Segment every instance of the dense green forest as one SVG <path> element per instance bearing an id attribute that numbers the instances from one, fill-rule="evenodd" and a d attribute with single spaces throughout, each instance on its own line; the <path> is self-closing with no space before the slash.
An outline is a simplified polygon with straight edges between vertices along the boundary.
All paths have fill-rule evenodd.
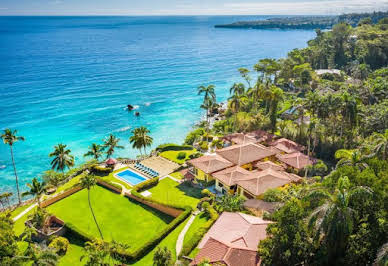
<path id="1" fill-rule="evenodd" d="M 366 13 L 356 14 L 358 13 L 345 14 L 337 16 L 303 16 L 281 17 L 276 17 L 263 20 L 249 21 L 240 21 L 229 24 L 214 25 L 219 28 L 243 28 L 266 29 L 272 28 L 295 29 L 329 29 L 336 24 L 343 22 L 355 26 L 362 21 L 369 21 L 372 23 L 377 23 L 381 19 L 388 16 L 388 12 L 375 12 L 373 13 Z"/>
<path id="2" fill-rule="evenodd" d="M 252 69 L 240 68 L 241 82 L 236 82 L 231 88 L 226 110 L 212 124 L 210 118 L 199 125 L 187 136 L 186 143 L 191 144 L 199 139 L 202 148 L 209 137 L 220 136 L 234 132 L 247 132 L 259 129 L 270 131 L 280 136 L 291 139 L 307 147 L 306 153 L 319 159 L 318 163 L 309 168 L 305 183 L 267 191 L 263 199 L 272 202 L 281 202 L 284 206 L 267 218 L 277 222 L 269 226 L 267 239 L 261 242 L 258 249 L 263 265 L 373 265 L 387 265 L 388 245 L 388 127 L 388 19 L 384 18 L 374 25 L 370 20 L 365 20 L 356 27 L 343 23 L 335 25 L 331 31 L 317 30 L 315 39 L 309 41 L 307 48 L 292 50 L 287 57 L 277 60 L 268 58 L 260 60 Z M 214 86 L 201 87 L 201 91 L 207 91 L 202 106 L 210 117 L 219 111 Z M 219 146 L 219 140 L 213 140 L 208 146 Z"/>

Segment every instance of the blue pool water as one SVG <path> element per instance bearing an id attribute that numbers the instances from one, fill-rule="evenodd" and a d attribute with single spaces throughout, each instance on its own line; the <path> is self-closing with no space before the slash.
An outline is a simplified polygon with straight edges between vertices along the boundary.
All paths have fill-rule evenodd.
<path id="1" fill-rule="evenodd" d="M 132 149 L 128 140 L 131 129 L 143 125 L 150 129 L 154 141 L 153 148 L 160 143 L 182 142 L 186 134 L 204 113 L 199 107 L 203 98 L 197 95 L 197 86 L 204 84 L 216 84 L 217 101 L 223 101 L 228 97 L 229 89 L 233 82 L 240 82 L 238 67 L 251 67 L 260 59 L 267 57 L 283 58 L 292 48 L 305 47 L 308 40 L 314 37 L 314 31 L 298 30 L 254 30 L 213 28 L 215 24 L 234 22 L 240 20 L 255 19 L 259 17 L 219 16 L 152 17 L 0 17 L 0 129 L 9 127 L 17 130 L 27 140 L 14 145 L 15 158 L 22 190 L 26 189 L 25 184 L 51 166 L 48 155 L 57 143 L 66 143 L 79 163 L 85 160 L 84 154 L 91 143 L 100 143 L 104 137 L 111 133 L 120 138 L 125 149 L 118 151 L 115 156 L 135 158 L 139 151 Z M 9 147 L 0 143 L 0 165 L 7 166 L 0 170 L 0 191 L 15 191 L 15 183 L 10 156 Z M 128 104 L 136 105 L 142 116 L 136 117 L 123 109 Z"/>
<path id="2" fill-rule="evenodd" d="M 127 169 L 123 171 L 117 174 L 116 175 L 122 179 L 126 181 L 130 184 L 132 185 L 136 185 L 148 179 L 142 176 L 131 170 Z"/>

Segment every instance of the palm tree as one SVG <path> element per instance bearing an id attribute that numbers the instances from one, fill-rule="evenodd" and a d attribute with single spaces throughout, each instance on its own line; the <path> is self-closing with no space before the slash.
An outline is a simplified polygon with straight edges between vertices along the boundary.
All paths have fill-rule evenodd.
<path id="1" fill-rule="evenodd" d="M 11 155 L 13 166 L 15 177 L 17 190 L 19 206 L 21 204 L 21 200 L 19 186 L 17 173 L 14 159 L 13 150 L 13 145 L 18 141 L 22 141 L 26 140 L 21 136 L 17 136 L 17 130 L 5 129 L 1 137 L 4 143 L 4 144 L 8 144 L 10 147 Z"/>
<path id="2" fill-rule="evenodd" d="M 274 85 L 271 89 L 270 104 L 270 116 L 272 133 L 274 133 L 276 129 L 277 115 L 278 104 L 283 100 L 283 90 L 275 86 Z"/>
<path id="3" fill-rule="evenodd" d="M 130 143 L 132 143 L 132 147 L 135 148 L 139 149 L 140 153 L 142 148 L 144 149 L 144 153 L 146 154 L 146 147 L 147 147 L 151 146 L 153 142 L 153 138 L 147 134 L 151 132 L 145 127 L 143 126 L 140 127 L 135 129 L 131 132 L 133 134 L 132 135 L 129 140 L 130 140 Z"/>
<path id="4" fill-rule="evenodd" d="M 132 135 L 129 139 L 130 143 L 132 144 L 132 148 L 140 150 L 139 151 L 141 156 L 142 156 L 142 152 L 143 144 L 141 140 L 140 135 L 139 128 L 135 128 L 135 129 L 131 131 Z"/>
<path id="5" fill-rule="evenodd" d="M 102 155 L 103 151 L 103 147 L 100 145 L 93 143 L 92 144 L 89 148 L 89 151 L 83 155 L 85 156 L 83 157 L 92 157 L 98 161 L 98 160 Z"/>
<path id="6" fill-rule="evenodd" d="M 198 95 L 200 95 L 204 93 L 204 102 L 211 98 L 215 101 L 216 100 L 215 87 L 214 85 L 203 86 L 203 85 L 199 87 L 198 88 Z"/>
<path id="7" fill-rule="evenodd" d="M 0 197 L 4 198 L 7 202 L 8 207 L 10 207 L 10 203 L 9 198 L 12 197 L 13 193 L 11 192 L 5 192 L 1 194 Z"/>
<path id="8" fill-rule="evenodd" d="M 124 149 L 124 146 L 119 145 L 119 143 L 120 139 L 115 137 L 113 134 L 110 134 L 104 141 L 103 147 L 106 148 L 107 148 L 106 155 L 107 153 L 107 158 L 110 158 L 114 153 L 116 148 L 117 149 Z"/>
<path id="9" fill-rule="evenodd" d="M 215 89 L 214 91 L 215 86 L 214 85 L 210 85 L 206 87 L 204 86 L 200 86 L 198 89 L 198 95 L 204 94 L 203 105 L 202 103 L 201 108 L 206 109 L 206 119 L 208 122 L 209 118 L 209 111 L 213 108 L 215 101 L 216 103 L 216 98 Z M 206 108 L 202 108 L 205 107 L 206 105 Z"/>
<path id="10" fill-rule="evenodd" d="M 373 156 L 382 156 L 380 157 L 384 160 L 388 159 L 388 129 L 386 129 L 384 134 L 378 133 L 374 133 L 371 138 L 372 138 L 373 145 L 372 152 Z"/>
<path id="11" fill-rule="evenodd" d="M 97 182 L 95 177 L 91 175 L 87 175 L 82 178 L 81 177 L 80 183 L 82 187 L 82 188 L 86 188 L 88 191 L 88 201 L 89 207 L 91 211 L 93 218 L 98 230 L 102 240 L 104 239 L 101 231 L 96 219 L 91 203 L 90 198 L 90 190 L 96 183 Z"/>
<path id="12" fill-rule="evenodd" d="M 64 171 L 66 168 L 70 168 L 75 165 L 74 164 L 74 156 L 70 154 L 72 150 L 65 148 L 68 146 L 63 144 L 59 144 L 56 146 L 54 146 L 54 151 L 48 155 L 50 156 L 48 157 L 54 157 L 54 158 L 51 162 L 52 169 L 54 170 L 61 171 L 64 176 Z"/>
<path id="13" fill-rule="evenodd" d="M 40 205 L 40 198 L 46 191 L 46 183 L 44 182 L 40 182 L 36 179 L 38 178 L 33 178 L 32 181 L 32 183 L 27 183 L 27 185 L 30 189 L 31 190 L 22 193 L 22 195 L 23 197 L 31 195 L 32 196 L 34 196 L 38 204 L 39 207 Z"/>
<path id="14" fill-rule="evenodd" d="M 368 167 L 367 163 L 365 162 L 366 158 L 359 150 L 352 150 L 340 149 L 335 152 L 335 158 L 340 160 L 337 163 L 336 168 L 346 165 L 358 167 L 360 170 L 364 169 Z"/>
<path id="15" fill-rule="evenodd" d="M 228 98 L 230 106 L 230 107 L 235 115 L 235 124 L 234 122 L 235 132 L 237 129 L 237 115 L 241 107 L 242 103 L 243 100 L 245 96 L 240 96 L 236 94 L 234 94 L 229 98 Z"/>
<path id="16" fill-rule="evenodd" d="M 334 261 L 345 249 L 348 238 L 352 232 L 354 220 L 355 210 L 351 208 L 351 204 L 354 200 L 359 199 L 365 200 L 372 195 L 372 190 L 366 187 L 355 187 L 350 189 L 350 183 L 348 177 L 345 176 L 338 179 L 336 190 L 333 194 L 324 189 L 312 191 L 307 197 L 316 200 L 323 200 L 323 204 L 315 209 L 308 218 L 308 223 L 309 229 L 315 231 L 315 239 L 319 240 L 323 238 L 323 243 L 325 243 L 329 254 L 329 261 Z"/>
<path id="17" fill-rule="evenodd" d="M 234 83 L 232 87 L 230 89 L 230 94 L 233 95 L 238 95 L 240 96 L 245 94 L 245 88 L 244 84 L 240 83 Z"/>
<path id="18" fill-rule="evenodd" d="M 5 206 L 4 201 L 5 197 L 4 194 L 1 194 L 0 197 L 0 203 L 2 207 L 3 210 L 5 210 Z"/>
<path id="19" fill-rule="evenodd" d="M 86 242 L 86 244 L 84 247 L 84 253 L 85 254 L 80 257 L 80 261 L 82 261 L 85 257 L 87 260 L 85 265 L 88 266 L 92 266 L 96 265 L 103 266 L 107 266 L 111 265 L 107 262 L 107 258 L 109 254 L 109 248 L 108 243 L 105 242 L 97 239 L 90 242 Z"/>
<path id="20" fill-rule="evenodd" d="M 58 261 L 58 256 L 53 250 L 49 249 L 41 249 L 38 245 L 34 245 L 34 247 L 30 249 L 29 250 L 28 254 L 33 266 L 43 266 L 41 265 L 49 266 L 53 266 L 57 265 Z"/>
<path id="21" fill-rule="evenodd" d="M 154 254 L 153 259 L 153 266 L 165 266 L 172 265 L 173 261 L 172 255 L 170 250 L 166 247 L 162 248 L 158 247 Z"/>
<path id="22" fill-rule="evenodd" d="M 385 243 L 378 251 L 376 258 L 373 265 L 378 266 L 386 266 L 388 263 L 388 243 Z"/>

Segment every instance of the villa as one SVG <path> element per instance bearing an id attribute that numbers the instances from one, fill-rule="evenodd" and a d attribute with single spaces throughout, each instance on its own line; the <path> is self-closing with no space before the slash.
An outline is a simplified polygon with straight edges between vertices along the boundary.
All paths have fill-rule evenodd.
<path id="1" fill-rule="evenodd" d="M 244 134 L 242 133 L 232 134 L 225 137 L 232 145 L 215 151 L 215 154 L 207 155 L 188 161 L 189 168 L 187 172 L 193 179 L 199 180 L 207 182 L 214 181 L 214 189 L 220 193 L 238 194 L 248 199 L 254 199 L 258 198 L 268 189 L 280 187 L 291 183 L 300 182 L 301 178 L 293 173 L 296 173 L 307 166 L 315 163 L 315 159 L 301 153 L 305 147 L 285 138 L 274 140 L 274 136 L 270 134 L 264 134 L 262 130 Z M 257 141 L 268 144 L 267 147 Z"/>
<path id="2" fill-rule="evenodd" d="M 277 153 L 285 154 L 285 153 L 289 154 L 291 153 L 303 151 L 305 148 L 305 147 L 294 142 L 285 138 L 281 138 L 277 140 L 276 140 L 269 144 L 276 152 Z"/>
<path id="3" fill-rule="evenodd" d="M 203 259 L 207 259 L 210 263 L 219 265 L 238 266 L 242 265 L 247 266 L 255 266 L 260 264 L 260 258 L 257 253 L 257 248 L 259 241 L 266 238 L 266 229 L 270 221 L 265 221 L 261 218 L 240 213 L 223 212 L 219 218 L 205 235 L 197 247 L 201 250 L 200 251 L 191 263 L 191 265 L 198 265 Z"/>
<path id="4" fill-rule="evenodd" d="M 315 164 L 316 163 L 316 159 L 308 156 L 300 152 L 296 152 L 294 153 L 282 155 L 280 154 L 276 155 L 277 159 L 281 162 L 287 165 L 289 169 L 292 169 L 298 171 L 304 169 L 306 166 Z"/>

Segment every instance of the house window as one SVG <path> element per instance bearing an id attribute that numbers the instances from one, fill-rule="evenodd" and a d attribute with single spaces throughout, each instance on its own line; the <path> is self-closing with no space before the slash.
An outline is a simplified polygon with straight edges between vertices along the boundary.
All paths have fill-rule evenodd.
<path id="1" fill-rule="evenodd" d="M 223 186 L 224 185 L 220 182 L 218 182 L 218 185 L 221 189 Z"/>

